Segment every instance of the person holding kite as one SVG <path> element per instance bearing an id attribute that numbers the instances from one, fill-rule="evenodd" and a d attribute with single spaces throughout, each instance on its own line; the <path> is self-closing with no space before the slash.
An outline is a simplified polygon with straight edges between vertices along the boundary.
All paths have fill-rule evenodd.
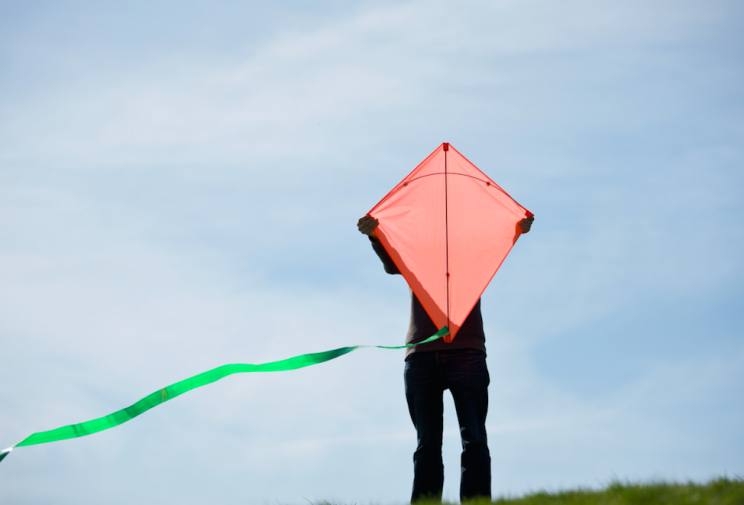
<path id="1" fill-rule="evenodd" d="M 222 365 L 159 389 L 123 409 L 91 420 L 33 433 L 14 445 L 0 451 L 0 462 L 17 448 L 88 436 L 123 424 L 158 406 L 188 392 L 237 373 L 276 372 L 295 370 L 329 361 L 361 348 L 406 349 L 405 390 L 410 414 L 417 433 L 417 448 L 414 454 L 414 477 L 412 501 L 441 496 L 444 478 L 442 458 L 443 392 L 449 389 L 453 396 L 460 427 L 463 449 L 461 461 L 460 499 L 491 496 L 490 456 L 485 425 L 488 403 L 489 374 L 486 366 L 485 341 L 480 304 L 481 295 L 520 236 L 530 230 L 534 215 L 518 204 L 501 188 L 447 143 L 443 143 L 358 222 L 358 230 L 368 236 L 387 273 L 403 275 L 412 290 L 411 320 L 405 346 L 349 346 L 260 364 L 238 363 Z"/>
<path id="2" fill-rule="evenodd" d="M 411 501 L 441 497 L 444 480 L 442 455 L 443 417 L 443 392 L 449 389 L 454 399 L 462 441 L 460 500 L 491 496 L 491 463 L 485 424 L 488 405 L 489 376 L 486 364 L 486 351 L 480 300 L 481 295 L 520 235 L 530 231 L 534 216 L 448 144 L 443 143 L 357 223 L 358 230 L 367 236 L 388 274 L 402 274 L 411 288 L 411 317 L 405 344 L 417 344 L 437 333 L 443 334 L 444 338 L 406 348 L 404 373 L 405 391 L 410 415 L 417 433 L 417 447 L 414 454 L 414 481 Z"/>

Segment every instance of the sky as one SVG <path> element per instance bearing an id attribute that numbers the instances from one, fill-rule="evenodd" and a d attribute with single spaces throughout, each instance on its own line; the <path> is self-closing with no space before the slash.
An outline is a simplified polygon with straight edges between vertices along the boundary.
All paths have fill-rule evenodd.
<path id="1" fill-rule="evenodd" d="M 577 487 L 600 487 L 613 480 L 696 480 L 744 475 L 744 233 L 744 35 L 744 6 L 738 1 L 455 1 L 119 2 L 0 1 L 0 366 L 0 447 L 11 446 L 32 433 L 107 415 L 175 381 L 229 362 L 257 363 L 354 344 L 402 345 L 409 317 L 409 291 L 401 276 L 388 276 L 355 222 L 442 142 L 449 142 L 537 217 L 530 233 L 521 238 L 484 294 L 482 303 L 491 383 L 488 422 L 494 496 Z M 0 464 L 0 501 L 11 504 L 300 503 L 323 500 L 362 504 L 404 504 L 410 497 L 415 436 L 403 394 L 403 351 L 365 349 L 319 366 L 287 373 L 233 376 L 178 398 L 115 429 L 78 439 L 17 449 Z M 453 402 L 445 395 L 445 499 L 458 500 L 460 442 Z"/>

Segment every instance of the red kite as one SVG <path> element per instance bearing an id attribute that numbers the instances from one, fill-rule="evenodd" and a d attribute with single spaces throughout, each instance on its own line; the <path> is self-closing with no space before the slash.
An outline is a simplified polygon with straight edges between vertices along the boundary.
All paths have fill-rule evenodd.
<path id="1" fill-rule="evenodd" d="M 443 338 L 450 343 L 522 232 L 518 222 L 533 214 L 517 203 L 500 187 L 447 143 L 443 143 L 382 199 L 368 214 L 380 222 L 374 232 L 438 329 L 448 326 L 450 334 Z"/>

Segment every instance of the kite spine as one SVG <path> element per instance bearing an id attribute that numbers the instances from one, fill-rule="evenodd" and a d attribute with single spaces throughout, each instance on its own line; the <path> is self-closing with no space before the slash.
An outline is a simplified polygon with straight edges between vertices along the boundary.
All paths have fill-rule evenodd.
<path id="1" fill-rule="evenodd" d="M 450 283 L 449 260 L 448 248 L 449 244 L 448 235 L 448 189 L 447 184 L 448 180 L 447 161 L 447 155 L 449 144 L 443 142 L 444 160 L 445 204 L 445 251 L 446 273 L 446 307 L 447 313 L 446 326 L 450 327 Z"/>

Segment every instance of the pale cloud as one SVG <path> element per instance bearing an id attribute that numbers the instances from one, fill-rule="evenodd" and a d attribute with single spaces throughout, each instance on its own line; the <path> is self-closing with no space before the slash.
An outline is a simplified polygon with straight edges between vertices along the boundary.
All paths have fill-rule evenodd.
<path id="1" fill-rule="evenodd" d="M 210 53 L 193 59 L 170 59 L 167 53 L 122 70 L 83 68 L 77 77 L 51 86 L 19 103 L 6 103 L 3 156 L 8 164 L 36 160 L 81 166 L 163 162 L 248 162 L 280 156 L 307 157 L 326 155 L 349 142 L 361 142 L 348 135 L 348 124 L 369 117 L 379 126 L 379 117 L 430 116 L 437 97 L 446 96 L 440 107 L 460 107 L 471 99 L 456 90 L 478 87 L 473 99 L 482 99 L 484 85 L 504 94 L 499 125 L 540 130 L 565 122 L 567 87 L 595 82 L 600 89 L 629 71 L 641 72 L 664 56 L 659 48 L 681 42 L 689 29 L 704 29 L 720 20 L 721 12 L 676 2 L 640 9 L 638 5 L 598 6 L 582 1 L 548 7 L 541 2 L 511 3 L 476 2 L 454 6 L 447 2 L 412 2 L 366 10 L 297 32 L 282 30 L 263 38 L 251 52 L 236 51 L 212 60 Z M 654 121 L 649 110 L 630 107 L 614 119 L 621 122 Z M 592 114 L 612 113 L 617 104 L 597 101 Z M 518 88 L 539 99 L 532 105 L 513 95 Z M 564 61 L 576 56 L 586 59 L 581 66 Z M 572 125 L 588 118 L 583 112 L 571 118 Z M 64 50 L 51 50 L 55 57 Z M 652 55 L 643 55 L 651 45 Z"/>

